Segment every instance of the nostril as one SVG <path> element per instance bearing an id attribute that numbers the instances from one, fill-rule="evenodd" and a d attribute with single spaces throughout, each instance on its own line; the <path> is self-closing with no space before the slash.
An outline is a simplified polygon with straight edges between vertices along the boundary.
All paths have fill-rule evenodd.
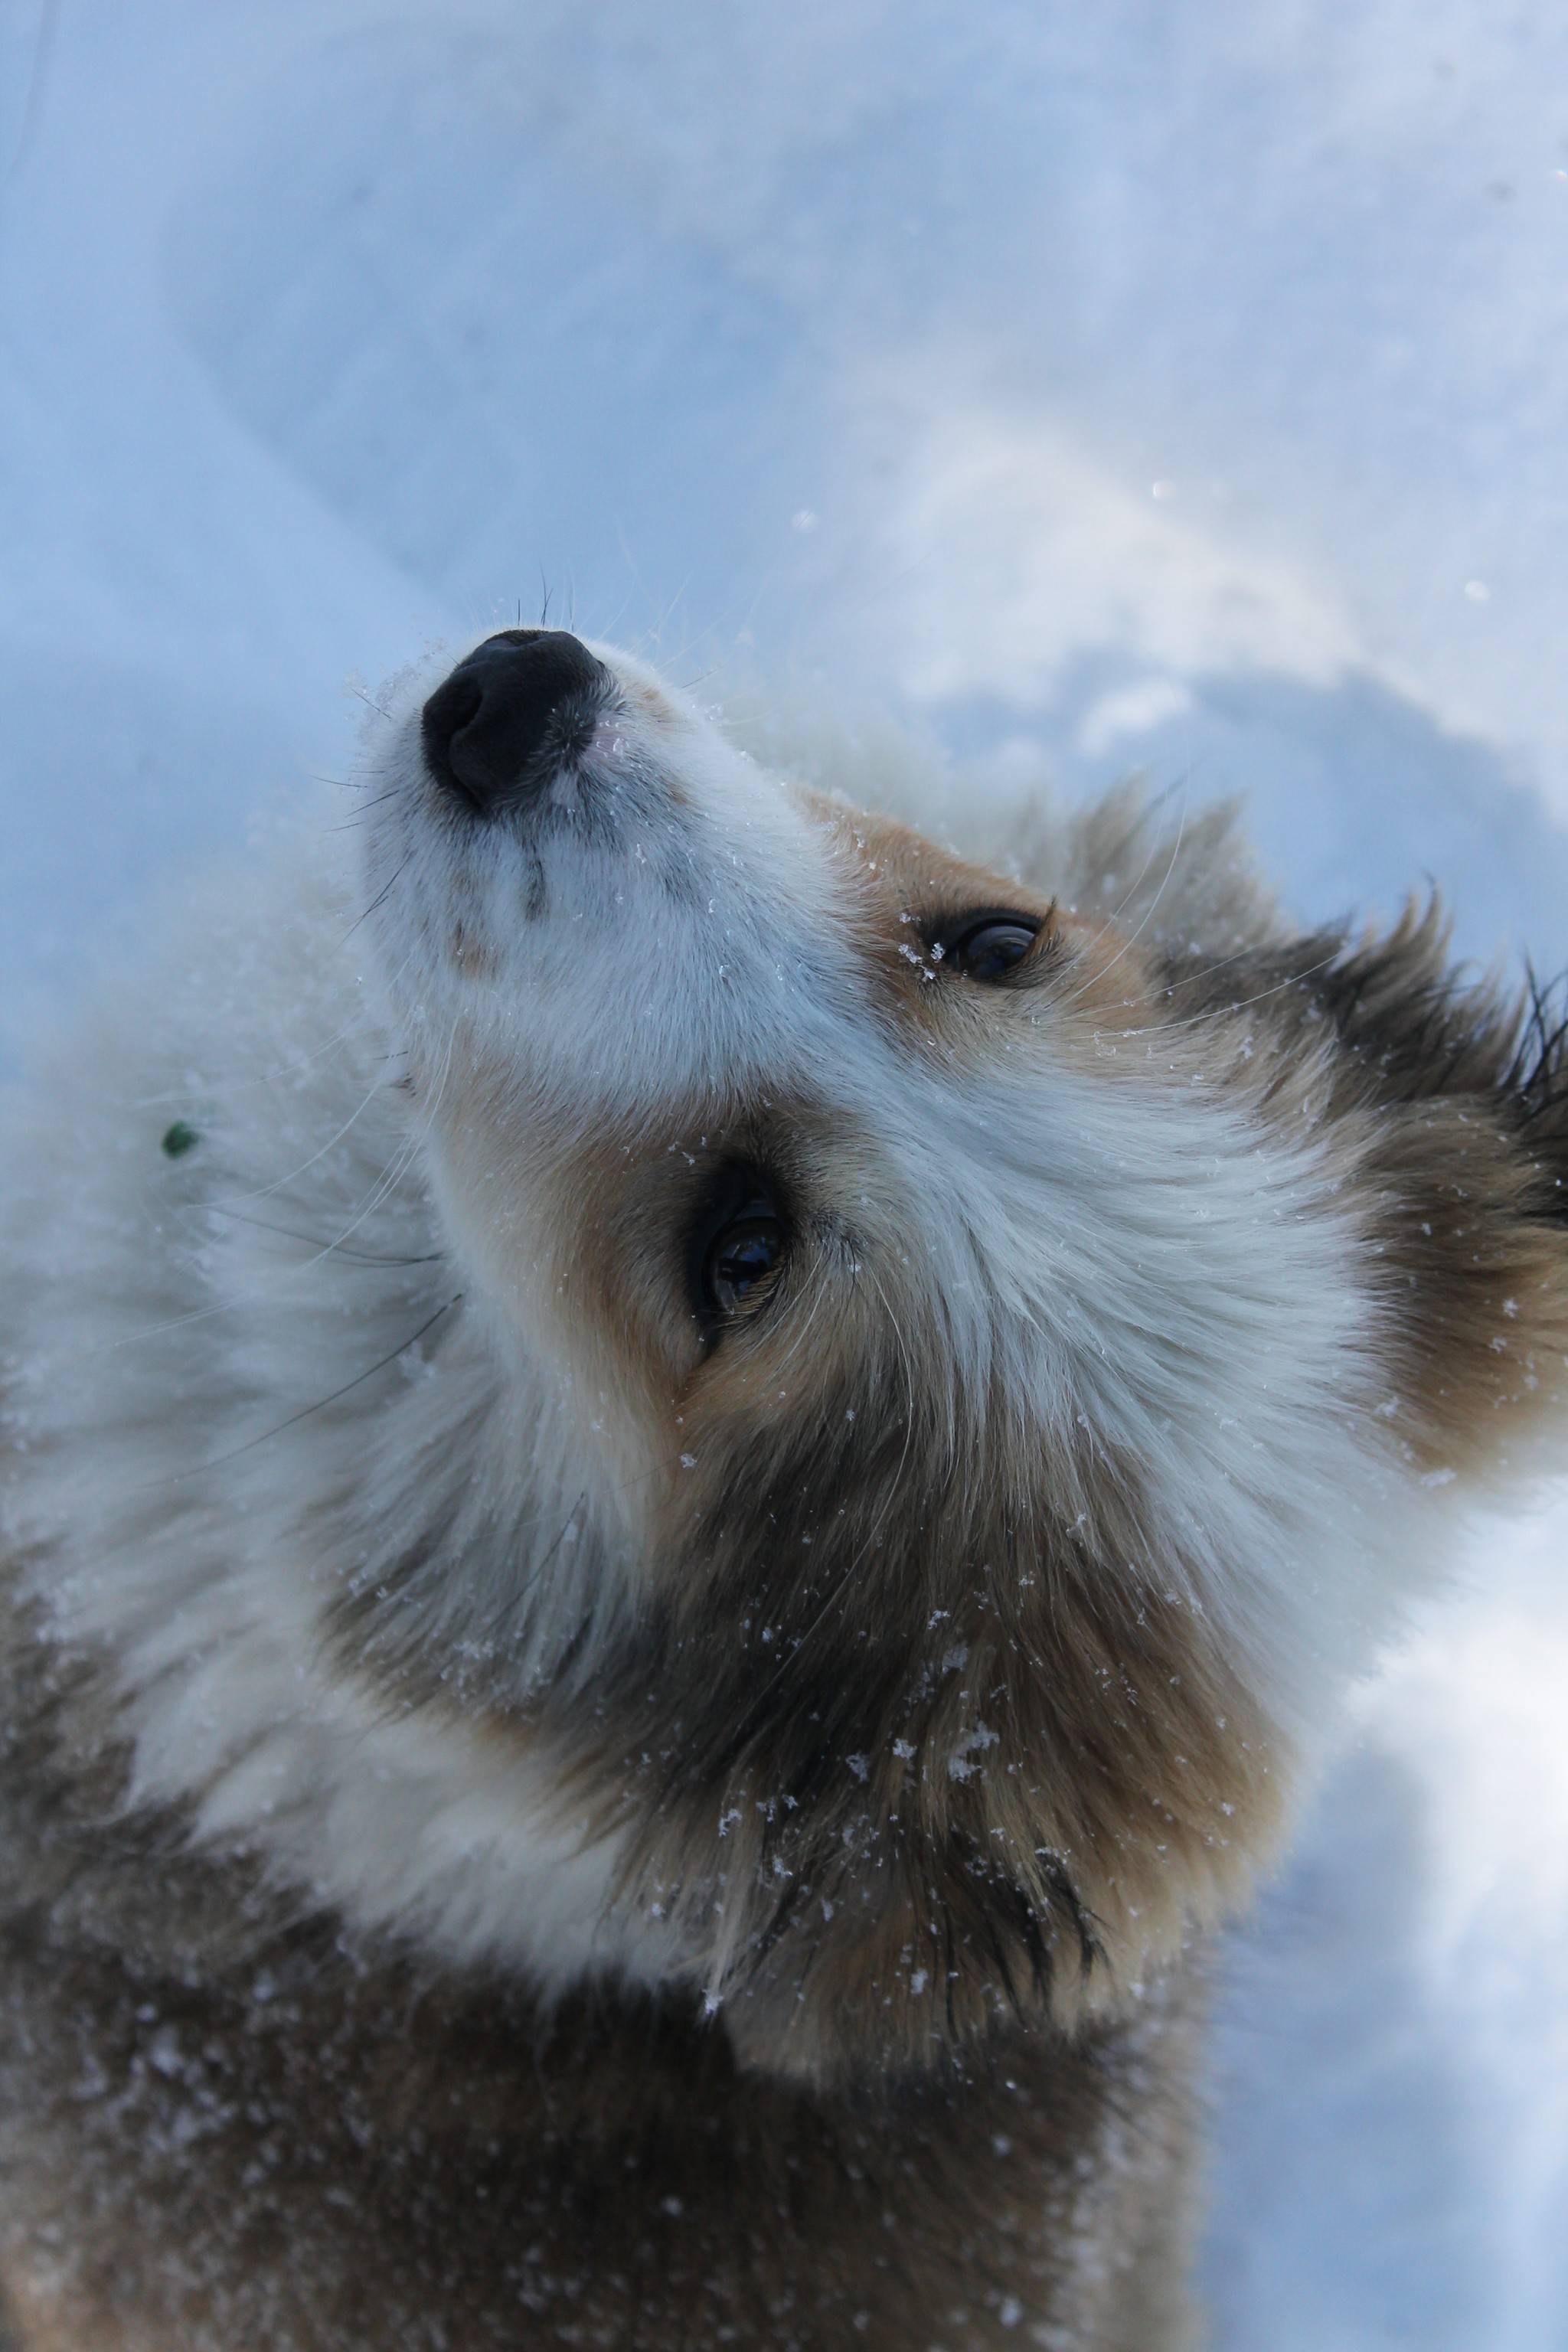
<path id="1" fill-rule="evenodd" d="M 565 631 L 507 630 L 486 640 L 460 663 L 424 705 L 422 736 L 426 761 L 436 781 L 460 794 L 482 814 L 490 814 L 521 800 L 545 772 L 539 755 L 548 749 L 560 760 L 590 734 L 609 675 L 582 642 Z"/>

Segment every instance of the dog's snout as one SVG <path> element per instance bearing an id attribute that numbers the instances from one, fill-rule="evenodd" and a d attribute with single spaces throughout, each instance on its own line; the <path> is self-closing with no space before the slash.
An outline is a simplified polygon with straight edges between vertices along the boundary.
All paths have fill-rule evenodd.
<path id="1" fill-rule="evenodd" d="M 551 751 L 557 760 L 582 747 L 591 733 L 610 674 L 580 640 L 563 630 L 510 629 L 490 636 L 458 664 L 423 707 L 422 736 L 425 757 L 434 779 L 485 815 L 493 814 L 525 799 L 551 770 L 540 754 Z"/>

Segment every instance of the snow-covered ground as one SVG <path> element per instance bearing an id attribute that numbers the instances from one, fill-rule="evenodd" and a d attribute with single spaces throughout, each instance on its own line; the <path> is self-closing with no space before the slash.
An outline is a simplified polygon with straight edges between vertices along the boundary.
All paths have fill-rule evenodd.
<path id="1" fill-rule="evenodd" d="M 240 837 L 251 812 L 309 772 L 342 774 L 356 707 L 344 678 L 373 679 L 432 637 L 541 610 L 649 647 L 687 680 L 719 664 L 904 716 L 998 792 L 1044 770 L 1074 793 L 1135 763 L 1194 797 L 1245 787 L 1268 857 L 1305 915 L 1391 902 L 1425 875 L 1452 889 L 1466 948 L 1568 960 L 1568 16 L 1463 0 L 5 0 L 0 8 L 0 992 L 15 1028 L 99 958 L 153 877 Z M 1357 1737 L 1307 1824 L 1297 1859 L 1224 1960 L 1210 2283 L 1219 2344 L 1238 2352 L 1564 2352 L 1568 2326 L 1568 1505 L 1523 1528 L 1477 1529 L 1472 1590 L 1436 1612 L 1361 1703 Z"/>

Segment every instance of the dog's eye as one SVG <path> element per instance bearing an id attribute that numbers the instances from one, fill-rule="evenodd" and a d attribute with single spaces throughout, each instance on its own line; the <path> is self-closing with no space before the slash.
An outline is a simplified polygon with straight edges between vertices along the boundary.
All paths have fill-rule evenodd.
<path id="1" fill-rule="evenodd" d="M 716 1171 L 700 1204 L 688 1237 L 688 1293 L 699 1325 L 713 1339 L 721 1326 L 750 1317 L 766 1306 L 784 1271 L 792 1237 L 792 1222 L 769 1176 L 752 1161 L 729 1160 Z"/>
<path id="2" fill-rule="evenodd" d="M 1020 961 L 1033 945 L 1040 928 L 1038 923 L 1024 916 L 987 914 L 944 945 L 944 961 L 967 978 L 983 982 L 998 979 Z"/>
<path id="3" fill-rule="evenodd" d="M 726 1319 L 758 1303 L 774 1283 L 783 1262 L 785 1238 L 784 1222 L 766 1197 L 756 1195 L 724 1223 L 709 1244 L 702 1267 L 701 1283 L 704 1303 L 711 1315 Z"/>

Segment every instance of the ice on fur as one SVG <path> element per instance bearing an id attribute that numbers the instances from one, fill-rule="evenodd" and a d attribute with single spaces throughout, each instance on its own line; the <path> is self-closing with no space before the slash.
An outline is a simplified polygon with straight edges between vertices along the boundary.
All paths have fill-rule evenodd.
<path id="1" fill-rule="evenodd" d="M 818 730 L 804 757 L 772 767 L 636 658 L 552 632 L 511 631 L 394 681 L 367 734 L 360 832 L 290 835 L 256 872 L 193 891 L 160 962 L 62 1046 L 13 1127 L 5 1250 L 10 1948 L 23 2035 L 1 2128 L 14 2321 L 26 2343 L 226 2342 L 277 2287 L 253 2242 L 214 2219 L 172 2158 L 155 2193 L 168 2215 L 108 2296 L 83 2233 L 128 2243 L 152 2194 L 146 2148 L 73 2125 L 47 1985 L 66 1981 L 103 2083 L 134 2074 L 137 2042 L 104 1979 L 180 1985 L 216 2048 L 256 2032 L 311 2116 L 309 2058 L 244 1989 L 304 1970 L 312 2034 L 359 2050 L 379 1999 L 437 2003 L 426 2089 L 384 2098 L 366 2139 L 383 2167 L 464 2079 L 452 2018 L 481 1995 L 511 2005 L 491 2071 L 595 2062 L 596 2210 L 626 2208 L 626 2161 L 685 2182 L 698 2124 L 637 2093 L 638 2036 L 675 2036 L 681 2066 L 723 2074 L 722 2134 L 803 2133 L 799 2168 L 826 2180 L 868 2098 L 926 2147 L 935 2100 L 954 2149 L 1026 2144 L 1037 2172 L 1021 2219 L 976 2236 L 930 2148 L 889 2196 L 926 2243 L 807 2231 L 758 2192 L 729 2219 L 671 2188 L 714 2275 L 837 2281 L 813 2320 L 753 2318 L 739 2341 L 898 2344 L 933 2294 L 969 2315 L 950 2338 L 1151 2346 L 1183 2341 L 1194 1955 L 1275 1850 L 1347 1684 L 1442 1573 L 1467 1501 L 1520 1487 L 1560 1448 L 1568 1372 L 1567 1113 L 1549 1015 L 1447 973 L 1437 915 L 1415 911 L 1387 937 L 1303 936 L 1273 907 L 1222 812 L 1179 824 L 1127 792 L 1082 814 L 941 813 L 913 756 Z M 391 2284 L 331 2336 L 324 2285 L 264 2342 L 481 2342 L 524 2251 L 499 2239 L 429 2294 Z M 701 2342 L 706 2286 L 666 2283 L 656 2325 L 581 2216 L 542 2234 L 610 2343 Z M 404 2245 L 472 2189 L 467 2155 L 411 2209 L 346 2158 L 339 2202 Z M 323 2182 L 289 2259 L 324 2282 L 346 2261 Z M 516 2181 L 553 2177 L 527 2101 L 499 2131 Z M 1151 2156 L 1112 2150 L 1129 2096 L 1147 2113 Z M 222 2160 L 245 2177 L 243 2120 Z M 196 2242 L 198 2285 L 169 2281 Z"/>

